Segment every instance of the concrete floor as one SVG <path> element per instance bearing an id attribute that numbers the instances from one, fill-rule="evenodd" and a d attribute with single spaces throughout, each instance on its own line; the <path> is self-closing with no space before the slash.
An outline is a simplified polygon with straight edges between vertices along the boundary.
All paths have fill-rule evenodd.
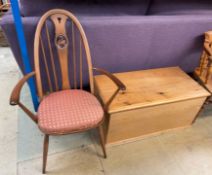
<path id="1" fill-rule="evenodd" d="M 18 108 L 9 106 L 9 99 L 10 93 L 12 89 L 18 80 L 19 72 L 16 64 L 12 56 L 10 49 L 6 48 L 0 48 L 0 98 L 1 96 L 0 105 L 0 174 L 3 175 L 12 175 L 16 174 L 17 152 L 17 109 Z"/>
<path id="2" fill-rule="evenodd" d="M 107 148 L 108 158 L 106 159 L 101 158 L 102 152 L 95 138 L 91 137 L 91 133 L 78 134 L 60 137 L 53 137 L 50 141 L 50 149 L 47 168 L 48 174 L 53 175 L 96 175 L 100 174 L 113 175 L 200 175 L 212 175 L 212 106 L 208 106 L 200 115 L 197 121 L 192 127 L 178 131 L 174 131 L 158 136 L 152 137 L 120 146 L 116 146 Z M 26 116 L 22 111 L 8 105 L 9 96 L 12 89 L 20 76 L 17 66 L 9 49 L 5 48 L 0 48 L 0 97 L 1 95 L 0 107 L 0 175 L 40 175 L 42 162 L 42 142 L 43 136 L 36 127 Z M 27 86 L 25 87 L 21 98 L 24 103 L 32 109 L 32 106 Z"/>

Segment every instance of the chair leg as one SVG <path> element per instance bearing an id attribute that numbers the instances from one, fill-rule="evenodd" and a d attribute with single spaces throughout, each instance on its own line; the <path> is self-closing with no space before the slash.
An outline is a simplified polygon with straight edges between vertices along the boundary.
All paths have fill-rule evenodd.
<path id="1" fill-rule="evenodd" d="M 49 139 L 49 135 L 45 135 L 44 137 L 43 152 L 43 166 L 42 173 L 45 174 L 46 172 L 47 157 L 48 153 Z"/>
<path id="2" fill-rule="evenodd" d="M 104 158 L 107 158 L 106 150 L 105 146 L 105 142 L 104 137 L 103 128 L 101 124 L 98 128 L 100 138 L 100 142 L 104 156 Z"/>

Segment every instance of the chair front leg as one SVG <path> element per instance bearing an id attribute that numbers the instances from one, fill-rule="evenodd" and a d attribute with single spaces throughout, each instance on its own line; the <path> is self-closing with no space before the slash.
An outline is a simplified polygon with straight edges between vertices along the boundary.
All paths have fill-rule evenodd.
<path id="1" fill-rule="evenodd" d="M 43 168 L 42 173 L 45 174 L 46 173 L 46 169 L 47 159 L 48 154 L 49 140 L 49 135 L 45 135 L 44 137 L 43 152 Z"/>
<path id="2" fill-rule="evenodd" d="M 104 157 L 105 158 L 107 158 L 106 150 L 105 145 L 105 139 L 103 130 L 103 126 L 101 124 L 98 128 L 100 140 L 100 145 L 101 145 Z"/>

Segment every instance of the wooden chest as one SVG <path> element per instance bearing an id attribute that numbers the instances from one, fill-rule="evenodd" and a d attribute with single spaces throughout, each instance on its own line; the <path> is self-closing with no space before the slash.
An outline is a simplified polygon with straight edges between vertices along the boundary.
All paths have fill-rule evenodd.
<path id="1" fill-rule="evenodd" d="M 177 67 L 172 67 L 168 68 L 164 68 L 148 70 L 120 73 L 114 74 L 126 85 L 127 89 L 125 93 L 119 93 L 110 106 L 108 110 L 108 116 L 106 116 L 105 127 L 106 142 L 107 144 L 128 142 L 148 135 L 157 134 L 172 129 L 186 127 L 193 123 L 205 100 L 210 94 L 202 87 L 179 68 Z M 95 83 L 97 94 L 102 102 L 105 104 L 116 89 L 116 87 L 110 79 L 102 75 L 95 76 Z"/>

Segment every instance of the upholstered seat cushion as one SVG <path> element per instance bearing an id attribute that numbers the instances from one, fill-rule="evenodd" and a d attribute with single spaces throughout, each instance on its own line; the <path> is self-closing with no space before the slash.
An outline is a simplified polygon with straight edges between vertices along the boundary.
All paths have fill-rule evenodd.
<path id="1" fill-rule="evenodd" d="M 88 92 L 81 90 L 62 90 L 64 91 L 55 92 L 51 94 L 44 98 L 39 106 L 38 111 L 38 125 L 41 130 L 42 131 L 47 134 L 64 134 L 78 131 L 95 127 L 102 121 L 104 113 L 101 105 L 94 95 Z"/>

